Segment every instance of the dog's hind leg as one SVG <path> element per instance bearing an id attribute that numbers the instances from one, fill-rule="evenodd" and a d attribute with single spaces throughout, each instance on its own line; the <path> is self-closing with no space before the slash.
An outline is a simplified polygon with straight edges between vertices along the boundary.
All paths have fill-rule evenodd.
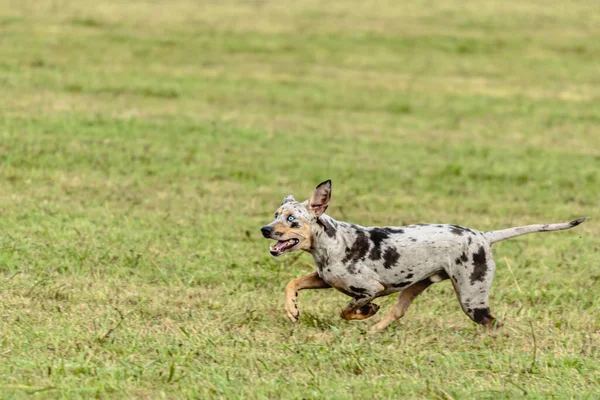
<path id="1" fill-rule="evenodd" d="M 350 320 L 362 320 L 370 317 L 376 314 L 380 307 L 378 305 L 370 302 L 385 289 L 381 284 L 377 283 L 368 287 L 349 286 L 350 292 L 346 293 L 354 296 L 351 302 L 347 304 L 345 308 L 341 310 L 340 315 L 343 319 Z"/>
<path id="2" fill-rule="evenodd" d="M 379 305 L 370 302 L 373 298 L 354 298 L 345 308 L 341 310 L 340 315 L 343 319 L 350 320 L 362 320 L 370 317 L 376 314 L 380 307 Z"/>
<path id="3" fill-rule="evenodd" d="M 491 313 L 489 305 L 489 292 L 484 292 L 482 288 L 478 288 L 474 288 L 479 291 L 470 297 L 464 296 L 464 298 L 459 298 L 462 308 L 466 315 L 478 324 L 483 325 L 496 326 L 500 326 L 499 322 Z"/>
<path id="4" fill-rule="evenodd" d="M 494 327 L 500 326 L 500 324 L 491 313 L 489 305 L 489 296 L 495 270 L 495 264 L 492 258 L 487 254 L 484 263 L 482 258 L 479 260 L 475 258 L 473 270 L 469 270 L 469 274 L 452 275 L 452 282 L 461 306 L 466 315 L 479 325 L 488 325 Z M 485 266 L 485 269 L 480 267 Z"/>
<path id="5" fill-rule="evenodd" d="M 410 305 L 415 298 L 432 284 L 435 283 L 430 278 L 426 278 L 401 291 L 399 294 L 397 302 L 389 312 L 382 320 L 370 328 L 370 332 L 376 333 L 384 330 L 392 323 L 403 316 Z M 446 276 L 442 279 L 447 279 L 447 274 Z"/>
<path id="6" fill-rule="evenodd" d="M 284 305 L 287 317 L 293 322 L 297 322 L 299 318 L 299 312 L 297 306 L 298 291 L 306 289 L 324 289 L 332 287 L 318 276 L 317 272 L 314 273 L 294 279 L 287 284 L 285 290 L 285 298 Z"/>

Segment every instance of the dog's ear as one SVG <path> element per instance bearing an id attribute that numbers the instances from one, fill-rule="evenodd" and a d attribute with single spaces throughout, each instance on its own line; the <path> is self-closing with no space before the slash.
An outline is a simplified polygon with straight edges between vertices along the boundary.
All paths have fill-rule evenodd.
<path id="1" fill-rule="evenodd" d="M 294 195 L 288 194 L 284 199 L 282 204 L 284 204 L 290 202 L 294 202 L 296 201 L 293 196 Z"/>
<path id="2" fill-rule="evenodd" d="M 329 202 L 331 198 L 332 184 L 330 179 L 319 184 L 316 188 L 311 197 L 309 201 L 308 208 L 311 213 L 316 217 L 318 217 L 324 213 L 327 209 Z"/>

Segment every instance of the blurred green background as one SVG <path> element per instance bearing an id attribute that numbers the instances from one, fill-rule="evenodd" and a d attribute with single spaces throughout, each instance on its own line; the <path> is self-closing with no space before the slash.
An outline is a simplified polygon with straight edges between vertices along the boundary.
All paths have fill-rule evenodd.
<path id="1" fill-rule="evenodd" d="M 332 1 L 15 1 L 0 0 L 0 396 L 55 398 L 433 398 L 600 397 L 600 263 L 597 214 L 600 195 L 600 7 L 596 2 Z M 497 273 L 492 293 L 492 310 L 506 325 L 495 333 L 478 328 L 462 313 L 449 283 L 438 284 L 418 299 L 401 321 L 379 336 L 366 335 L 365 329 L 381 316 L 362 322 L 343 322 L 337 314 L 348 298 L 332 290 L 300 293 L 301 320 L 295 329 L 283 317 L 283 288 L 288 281 L 313 270 L 311 256 L 297 253 L 273 260 L 259 231 L 288 192 L 302 199 L 323 179 L 334 180 L 330 216 L 365 225 L 398 225 L 426 222 L 454 223 L 482 230 L 593 217 L 573 231 L 528 236 L 495 245 Z M 378 299 L 385 313 L 395 298 Z"/>

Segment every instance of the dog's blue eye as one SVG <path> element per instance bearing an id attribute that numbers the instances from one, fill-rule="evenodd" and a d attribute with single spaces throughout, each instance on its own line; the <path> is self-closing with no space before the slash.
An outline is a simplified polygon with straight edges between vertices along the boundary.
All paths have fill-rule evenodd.
<path id="1" fill-rule="evenodd" d="M 288 216 L 287 220 L 291 222 L 292 221 L 295 219 L 294 216 L 290 215 L 291 216 Z"/>

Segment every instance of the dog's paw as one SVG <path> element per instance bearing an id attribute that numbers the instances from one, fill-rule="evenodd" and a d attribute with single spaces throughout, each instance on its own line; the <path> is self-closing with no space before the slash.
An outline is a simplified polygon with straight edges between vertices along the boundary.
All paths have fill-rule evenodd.
<path id="1" fill-rule="evenodd" d="M 295 311 L 295 314 L 293 311 L 287 310 L 286 311 L 286 315 L 289 320 L 294 323 L 297 323 L 299 319 L 300 315 L 298 311 Z"/>
<path id="2" fill-rule="evenodd" d="M 369 303 L 356 310 L 352 313 L 347 313 L 345 308 L 341 310 L 340 315 L 343 319 L 350 320 L 361 320 L 366 319 L 376 314 L 380 307 L 379 305 L 373 303 Z"/>
<path id="3" fill-rule="evenodd" d="M 298 322 L 300 315 L 300 314 L 297 307 L 296 300 L 295 298 L 286 301 L 285 308 L 286 315 L 289 320 L 294 323 Z"/>
<path id="4" fill-rule="evenodd" d="M 380 308 L 380 306 L 374 303 L 369 303 L 357 310 L 357 314 L 364 315 L 365 319 L 366 318 L 370 317 L 376 314 Z"/>
<path id="5" fill-rule="evenodd" d="M 484 325 L 483 326 L 489 330 L 493 331 L 498 330 L 503 327 L 504 324 L 502 322 L 495 318 L 493 318 L 488 324 Z"/>

